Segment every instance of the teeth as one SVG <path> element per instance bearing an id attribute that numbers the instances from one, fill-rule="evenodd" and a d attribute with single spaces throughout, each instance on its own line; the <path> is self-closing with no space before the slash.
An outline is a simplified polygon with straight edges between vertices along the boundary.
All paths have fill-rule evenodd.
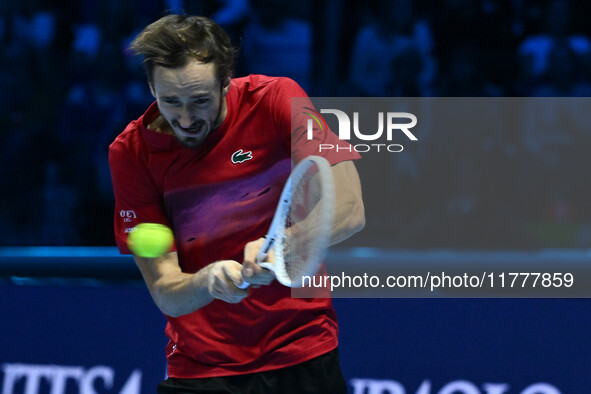
<path id="1" fill-rule="evenodd" d="M 181 129 L 184 133 L 191 134 L 197 134 L 201 129 L 201 127 L 196 127 L 192 128 L 181 128 Z"/>

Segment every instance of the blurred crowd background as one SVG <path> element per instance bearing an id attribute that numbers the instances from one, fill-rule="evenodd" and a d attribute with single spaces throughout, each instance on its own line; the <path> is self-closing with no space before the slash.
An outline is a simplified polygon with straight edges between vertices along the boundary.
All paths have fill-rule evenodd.
<path id="1" fill-rule="evenodd" d="M 130 120 L 136 119 L 152 101 L 140 62 L 127 48 L 132 38 L 147 24 L 169 12 L 210 16 L 228 31 L 241 50 L 236 66 L 235 77 L 255 73 L 292 77 L 312 96 L 457 97 L 588 97 L 591 92 L 591 3 L 584 0 L 365 0 L 286 1 L 282 0 L 101 0 L 21 0 L 17 2 L 0 1 L 0 161 L 1 176 L 0 246 L 97 246 L 114 245 L 112 226 L 113 202 L 107 159 L 108 145 Z M 390 159 L 384 171 L 393 198 L 391 211 L 382 211 L 381 221 L 393 222 L 398 232 L 367 240 L 367 245 L 424 248 L 440 247 L 490 248 L 591 247 L 591 211 L 586 178 L 571 171 L 575 166 L 582 174 L 589 167 L 590 129 L 567 135 L 558 130 L 543 137 L 533 133 L 507 136 L 493 144 L 489 139 L 473 140 L 469 146 L 456 145 L 452 158 L 426 152 L 420 160 Z M 369 233 L 375 235 L 381 223 L 368 223 Z M 488 182 L 502 177 L 503 183 Z"/>

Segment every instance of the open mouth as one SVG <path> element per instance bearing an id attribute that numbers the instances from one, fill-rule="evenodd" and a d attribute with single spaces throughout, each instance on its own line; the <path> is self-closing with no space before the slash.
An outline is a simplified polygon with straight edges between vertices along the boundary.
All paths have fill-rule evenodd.
<path id="1" fill-rule="evenodd" d="M 188 128 L 181 127 L 181 126 L 177 124 L 177 130 L 179 130 L 184 136 L 189 137 L 195 137 L 197 136 L 205 130 L 205 125 L 202 121 Z"/>

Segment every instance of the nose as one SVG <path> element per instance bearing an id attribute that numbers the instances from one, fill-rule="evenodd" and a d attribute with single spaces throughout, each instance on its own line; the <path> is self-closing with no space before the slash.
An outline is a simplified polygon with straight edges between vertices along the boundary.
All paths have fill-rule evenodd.
<path id="1" fill-rule="evenodd" d="M 184 128 L 189 128 L 194 122 L 194 121 L 193 117 L 189 108 L 185 107 L 183 107 L 179 112 L 177 116 L 177 120 L 180 126 Z"/>

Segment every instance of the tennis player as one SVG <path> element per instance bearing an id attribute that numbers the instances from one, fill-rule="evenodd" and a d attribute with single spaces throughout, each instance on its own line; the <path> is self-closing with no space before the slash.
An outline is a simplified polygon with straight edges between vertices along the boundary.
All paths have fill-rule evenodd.
<path id="1" fill-rule="evenodd" d="M 272 219 L 280 193 L 294 163 L 309 155 L 318 155 L 318 141 L 345 146 L 333 133 L 319 130 L 312 142 L 303 138 L 305 127 L 291 129 L 291 97 L 306 97 L 305 92 L 291 79 L 256 75 L 232 79 L 233 64 L 236 51 L 224 30 L 206 17 L 169 15 L 147 26 L 132 43 L 132 49 L 143 57 L 149 86 L 156 100 L 139 119 L 132 121 L 110 146 L 109 160 L 116 203 L 115 220 L 116 240 L 121 253 L 130 253 L 126 241 L 129 231 L 141 222 L 159 223 L 172 227 L 175 237 L 174 251 L 158 258 L 134 257 L 155 303 L 166 317 L 168 378 L 159 385 L 158 393 L 194 393 L 201 392 L 232 393 L 346 393 L 346 384 L 340 371 L 337 350 L 337 319 L 329 298 L 298 299 L 290 297 L 290 290 L 275 281 L 273 275 L 253 262 Z M 324 156 L 330 162 L 335 181 L 335 221 L 330 240 L 335 244 L 358 231 L 364 226 L 364 212 L 359 179 L 353 162 L 359 155 L 342 148 Z M 243 277 L 254 286 L 238 289 Z"/>

